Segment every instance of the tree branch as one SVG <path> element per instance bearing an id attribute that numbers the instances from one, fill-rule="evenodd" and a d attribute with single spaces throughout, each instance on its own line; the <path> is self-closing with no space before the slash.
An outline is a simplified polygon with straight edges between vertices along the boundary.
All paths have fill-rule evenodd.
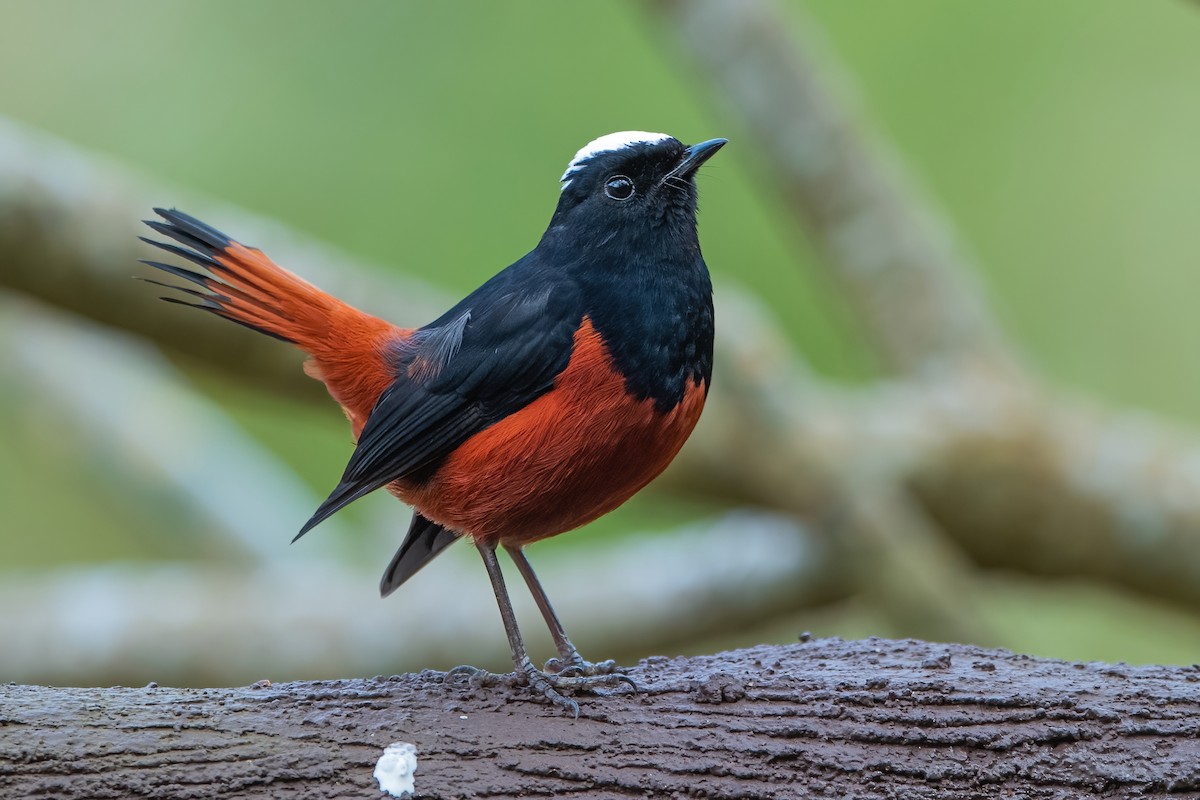
<path id="1" fill-rule="evenodd" d="M 783 798 L 830 795 L 864 798 L 1063 797 L 1177 797 L 1200 790 L 1200 672 L 1193 668 L 1074 664 L 964 646 L 881 640 L 846 642 L 834 639 L 687 659 L 650 658 L 628 672 L 642 692 L 583 698 L 578 721 L 531 699 L 523 688 L 498 687 L 473 690 L 432 671 L 384 679 L 303 683 L 229 689 L 63 689 L 0 685 L 0 787 L 7 796 L 81 798 L 145 796 L 247 798 L 269 793 L 304 799 L 376 796 L 373 767 L 390 742 L 416 745 L 415 791 L 421 797 L 621 796 Z"/>

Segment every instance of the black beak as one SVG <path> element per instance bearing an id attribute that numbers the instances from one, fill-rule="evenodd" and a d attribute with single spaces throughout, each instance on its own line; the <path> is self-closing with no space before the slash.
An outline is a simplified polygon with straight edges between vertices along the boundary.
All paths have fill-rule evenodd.
<path id="1" fill-rule="evenodd" d="M 710 158 L 727 143 L 728 139 L 720 138 L 715 138 L 690 146 L 685 150 L 683 159 L 676 168 L 672 170 L 671 175 L 686 178 L 691 176 Z"/>

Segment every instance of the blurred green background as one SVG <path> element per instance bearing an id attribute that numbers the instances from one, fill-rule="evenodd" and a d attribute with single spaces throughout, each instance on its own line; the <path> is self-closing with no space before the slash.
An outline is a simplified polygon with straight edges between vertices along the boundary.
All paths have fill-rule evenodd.
<path id="1" fill-rule="evenodd" d="M 738 129 L 675 46 L 636 4 L 317 2 L 7 2 L 0 11 L 0 112 L 172 183 L 269 215 L 364 258 L 461 294 L 533 247 L 556 201 L 557 177 L 575 150 L 597 135 L 623 129 L 664 130 L 688 142 L 727 135 L 732 143 L 701 177 L 701 239 L 717 281 L 742 283 L 762 295 L 810 363 L 831 379 L 861 383 L 877 374 L 861 333 L 761 177 L 772 167 L 738 141 Z M 815 19 L 859 87 L 868 124 L 894 145 L 977 259 L 992 308 L 1034 366 L 1059 387 L 1188 422 L 1200 420 L 1200 316 L 1192 310 L 1200 291 L 1200 157 L 1200 9 L 1184 2 L 1101 0 L 877 3 L 811 0 L 788 8 Z M 222 558 L 189 541 L 187 523 L 128 502 L 10 386 L 0 397 L 0 575 L 75 563 Z M 981 586 L 990 623 L 1011 649 L 1061 657 L 1191 663 L 1200 655 L 1200 623 L 1187 612 L 1100 586 L 995 575 Z M 290 402 L 184 362 L 193 382 L 323 495 L 339 475 L 349 450 L 348 433 L 337 408 Z M 672 646 L 687 651 L 791 637 L 806 627 L 822 635 L 896 634 L 868 607 L 852 603 L 798 612 L 754 631 Z M 650 493 L 587 530 L 545 547 L 676 526 L 712 511 L 702 503 Z M 355 533 L 356 523 L 385 516 L 401 529 L 408 514 L 387 497 L 352 510 L 336 546 L 348 560 L 381 568 L 389 555 Z M 290 508 L 263 537 L 286 541 L 310 510 Z M 153 302 L 144 286 L 130 284 L 129 304 Z M 236 218 L 212 221 L 236 236 Z"/>

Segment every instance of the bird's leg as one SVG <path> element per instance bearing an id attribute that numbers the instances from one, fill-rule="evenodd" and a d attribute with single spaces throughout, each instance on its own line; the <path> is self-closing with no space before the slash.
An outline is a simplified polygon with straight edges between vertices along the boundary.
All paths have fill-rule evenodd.
<path id="1" fill-rule="evenodd" d="M 632 681 L 624 675 L 568 676 L 557 674 L 547 674 L 534 667 L 528 655 L 516 621 L 494 546 L 489 546 L 477 541 L 476 545 L 486 566 L 509 642 L 518 680 L 522 679 L 536 692 L 554 704 L 578 716 L 579 708 L 577 702 L 557 691 L 566 688 L 582 688 L 603 695 L 595 686 L 615 686 L 625 682 L 637 690 Z M 480 684 L 502 680 L 503 677 L 470 666 L 460 666 L 451 670 L 449 674 L 469 674 L 473 683 Z"/>
<path id="2" fill-rule="evenodd" d="M 520 633 L 496 553 L 495 546 L 488 546 L 480 542 L 476 542 L 489 575 L 510 646 L 511 653 L 518 675 L 524 675 L 531 688 L 545 696 L 551 703 L 570 711 L 577 717 L 579 709 L 575 701 L 560 694 L 543 673 L 534 667 L 529 657 Z"/>
<path id="3" fill-rule="evenodd" d="M 571 676 L 587 676 L 612 674 L 616 668 L 616 663 L 612 659 L 594 664 L 585 661 L 566 633 L 561 623 L 522 548 L 518 547 L 504 546 L 523 577 L 550 631 L 559 655 L 557 659 L 550 659 L 544 667 L 545 671 L 566 677 Z"/>

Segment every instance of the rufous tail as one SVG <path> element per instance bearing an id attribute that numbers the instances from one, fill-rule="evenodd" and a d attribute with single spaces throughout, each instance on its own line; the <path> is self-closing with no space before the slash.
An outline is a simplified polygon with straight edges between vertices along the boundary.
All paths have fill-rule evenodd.
<path id="1" fill-rule="evenodd" d="M 150 282 L 182 292 L 187 298 L 163 297 L 166 301 L 198 308 L 278 339 L 292 343 L 313 356 L 304 367 L 311 376 L 324 381 L 333 397 L 342 405 L 351 420 L 356 436 L 379 395 L 395 377 L 387 359 L 388 343 L 402 340 L 409 332 L 356 309 L 270 261 L 260 250 L 246 246 L 182 211 L 155 209 L 163 221 L 145 220 L 151 229 L 179 243 L 162 242 L 143 237 L 143 241 L 199 266 L 209 275 L 159 261 L 142 262 L 201 287 L 197 290 L 154 281 Z"/>

